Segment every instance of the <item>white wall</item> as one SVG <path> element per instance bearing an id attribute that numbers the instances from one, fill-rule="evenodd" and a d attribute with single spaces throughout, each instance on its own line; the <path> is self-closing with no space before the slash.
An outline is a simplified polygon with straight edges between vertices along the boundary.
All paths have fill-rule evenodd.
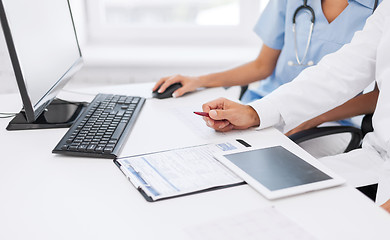
<path id="1" fill-rule="evenodd" d="M 244 63 L 256 57 L 258 53 L 258 48 L 248 47 L 183 47 L 163 47 L 159 46 L 147 47 L 141 47 L 109 46 L 105 47 L 99 46 L 87 46 L 83 51 L 85 63 L 83 70 L 75 77 L 72 83 L 87 84 L 118 84 L 140 82 L 149 82 L 156 81 L 162 77 L 175 74 L 191 75 L 193 76 L 227 69 Z"/>
<path id="2" fill-rule="evenodd" d="M 84 68 L 77 74 L 66 88 L 69 88 L 75 85 L 91 85 L 118 84 L 138 82 L 148 82 L 155 81 L 164 76 L 180 73 L 186 75 L 198 75 L 225 69 L 242 64 L 254 58 L 258 53 L 258 47 L 214 48 L 193 48 L 189 47 L 185 48 L 163 48 L 159 46 L 144 48 L 140 47 L 118 46 L 114 44 L 107 46 L 92 46 L 88 44 L 85 2 L 84 0 L 70 0 L 72 11 L 81 48 L 85 62 Z M 0 36 L 0 93 L 18 92 L 17 87 L 4 39 L 1 29 Z"/>
<path id="3" fill-rule="evenodd" d="M 78 32 L 82 34 L 81 47 L 85 63 L 84 67 L 80 73 L 75 76 L 69 85 L 89 85 L 118 84 L 138 82 L 147 82 L 156 81 L 160 78 L 166 76 L 179 73 L 185 75 L 196 75 L 208 73 L 226 69 L 246 62 L 251 60 L 257 56 L 261 43 L 259 39 L 258 47 L 252 45 L 251 47 L 242 46 L 230 47 L 195 47 L 159 46 L 157 41 L 155 46 L 129 46 L 125 44 L 119 46 L 117 42 L 107 43 L 104 45 L 92 45 L 88 38 L 88 23 L 84 14 L 87 12 L 82 0 L 72 0 L 72 5 Z M 252 34 L 253 39 L 258 39 L 253 32 Z"/>

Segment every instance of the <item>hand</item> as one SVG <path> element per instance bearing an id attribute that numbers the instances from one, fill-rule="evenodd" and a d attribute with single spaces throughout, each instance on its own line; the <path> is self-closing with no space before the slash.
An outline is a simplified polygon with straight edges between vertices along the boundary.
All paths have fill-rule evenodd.
<path id="1" fill-rule="evenodd" d="M 202 106 L 204 112 L 208 112 L 210 117 L 203 117 L 206 123 L 206 125 L 216 130 L 216 131 L 225 132 L 235 129 L 246 129 L 255 126 L 259 126 L 260 122 L 259 116 L 258 116 L 256 111 L 250 106 L 241 104 L 228 100 L 224 98 L 221 98 L 207 103 Z"/>
<path id="2" fill-rule="evenodd" d="M 386 211 L 390 213 L 390 198 L 387 202 L 380 206 L 382 207 L 382 208 L 386 210 Z"/>
<path id="3" fill-rule="evenodd" d="M 182 87 L 176 90 L 172 95 L 175 97 L 179 97 L 188 92 L 194 91 L 201 86 L 199 77 L 191 77 L 179 75 L 173 75 L 175 76 L 170 76 L 162 78 L 156 83 L 153 89 L 153 91 L 159 89 L 158 92 L 161 93 L 165 91 L 169 86 L 175 83 L 181 83 Z M 158 87 L 161 86 L 160 88 Z"/>

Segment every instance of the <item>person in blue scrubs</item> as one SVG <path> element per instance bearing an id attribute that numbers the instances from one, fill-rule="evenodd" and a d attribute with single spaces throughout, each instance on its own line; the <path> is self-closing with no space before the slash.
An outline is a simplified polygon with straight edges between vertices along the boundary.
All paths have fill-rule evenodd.
<path id="1" fill-rule="evenodd" d="M 308 5 L 314 10 L 315 16 L 315 22 L 312 37 L 305 61 L 300 64 L 296 61 L 294 34 L 292 30 L 293 26 L 292 20 L 295 10 L 302 5 L 302 1 L 296 0 L 271 0 L 255 27 L 254 30 L 262 40 L 264 44 L 271 48 L 281 50 L 275 69 L 269 77 L 262 81 L 259 88 L 254 90 L 248 90 L 241 100 L 246 103 L 263 97 L 282 85 L 292 80 L 298 76 L 301 71 L 310 66 L 319 62 L 325 55 L 335 52 L 345 44 L 350 42 L 355 32 L 362 29 L 365 24 L 366 19 L 372 14 L 375 1 L 365 0 L 352 0 L 348 1 L 348 5 L 334 20 L 331 15 L 327 18 L 324 13 L 322 6 L 324 1 L 316 0 L 308 1 Z M 298 57 L 302 60 L 307 43 L 310 30 L 311 15 L 303 11 L 296 16 L 296 29 Z M 337 1 L 342 3 L 347 1 Z"/>
<path id="2" fill-rule="evenodd" d="M 179 97 L 188 92 L 194 91 L 201 87 L 218 87 L 225 86 L 246 85 L 260 80 L 259 88 L 247 90 L 240 101 L 247 103 L 262 98 L 280 86 L 293 80 L 304 69 L 319 62 L 325 55 L 335 52 L 345 44 L 350 42 L 355 32 L 362 29 L 367 19 L 373 12 L 376 0 L 270 0 L 254 28 L 255 33 L 262 39 L 263 45 L 260 53 L 256 59 L 248 63 L 230 70 L 196 77 L 177 75 L 162 78 L 155 85 L 153 91 L 158 89 L 159 92 L 164 92 L 167 87 L 179 81 L 183 86 L 173 93 L 173 97 Z M 303 9 L 296 14 L 296 35 L 293 31 L 293 18 L 298 8 L 305 3 L 313 10 L 314 14 Z M 314 26 L 309 44 L 311 21 L 315 15 Z"/>

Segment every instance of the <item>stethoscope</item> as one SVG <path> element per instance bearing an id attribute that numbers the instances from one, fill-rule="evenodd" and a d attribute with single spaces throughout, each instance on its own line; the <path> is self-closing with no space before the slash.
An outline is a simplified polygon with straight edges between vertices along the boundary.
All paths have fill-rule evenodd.
<path id="1" fill-rule="evenodd" d="M 314 65 L 314 61 L 308 61 L 306 65 L 304 63 L 306 59 L 311 42 L 313 30 L 314 30 L 315 17 L 315 13 L 313 9 L 308 5 L 307 4 L 307 0 L 303 0 L 303 5 L 297 8 L 293 16 L 293 25 L 292 30 L 294 34 L 294 46 L 295 50 L 296 64 L 292 61 L 288 61 L 288 65 L 291 66 L 310 66 Z M 300 11 L 306 11 L 310 12 L 311 16 L 311 24 L 308 38 L 305 51 L 302 59 L 299 58 L 298 51 L 297 37 L 296 28 L 296 18 Z M 375 0 L 374 6 L 373 8 L 373 12 L 375 11 L 378 5 L 379 0 Z"/>
<path id="2" fill-rule="evenodd" d="M 294 34 L 294 47 L 295 51 L 296 63 L 292 62 L 294 61 L 289 61 L 288 64 L 290 66 L 310 66 L 314 65 L 314 61 L 308 61 L 306 65 L 304 63 L 306 59 L 311 42 L 313 30 L 314 30 L 315 17 L 315 13 L 313 9 L 308 5 L 307 4 L 307 0 L 303 0 L 303 5 L 297 8 L 293 16 L 293 25 L 292 30 Z M 310 29 L 305 51 L 303 56 L 302 59 L 299 58 L 298 51 L 297 37 L 296 28 L 296 18 L 300 11 L 306 11 L 310 12 L 311 16 L 311 22 Z"/>

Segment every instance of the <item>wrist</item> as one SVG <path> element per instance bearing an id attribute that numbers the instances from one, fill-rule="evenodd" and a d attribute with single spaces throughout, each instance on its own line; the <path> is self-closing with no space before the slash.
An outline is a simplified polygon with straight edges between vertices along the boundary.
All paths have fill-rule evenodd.
<path id="1" fill-rule="evenodd" d="M 314 121 L 315 126 L 318 126 L 326 122 L 328 122 L 328 120 L 326 116 L 327 115 L 322 114 L 324 115 L 321 115 L 313 119 Z"/>
<path id="2" fill-rule="evenodd" d="M 219 73 L 211 73 L 213 74 L 204 75 L 199 77 L 199 81 L 201 85 L 201 87 L 209 87 L 207 88 L 216 87 L 220 87 L 225 86 L 224 82 L 222 80 L 221 82 L 221 77 Z"/>
<path id="3" fill-rule="evenodd" d="M 211 87 L 210 84 L 210 77 L 208 75 L 205 75 L 197 77 L 197 81 L 196 79 L 198 87 Z"/>
<path id="4" fill-rule="evenodd" d="M 260 126 L 260 118 L 257 113 L 255 109 L 251 106 L 247 105 L 247 109 L 249 118 L 249 122 L 250 126 L 248 127 L 256 127 Z"/>

